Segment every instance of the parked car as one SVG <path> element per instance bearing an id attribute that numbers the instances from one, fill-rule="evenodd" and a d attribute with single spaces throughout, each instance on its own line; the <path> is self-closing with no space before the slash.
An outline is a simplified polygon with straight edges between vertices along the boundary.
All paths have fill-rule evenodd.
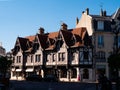
<path id="1" fill-rule="evenodd" d="M 40 75 L 30 75 L 26 77 L 26 80 L 29 81 L 42 81 L 42 76 Z"/>
<path id="2" fill-rule="evenodd" d="M 59 81 L 57 77 L 54 75 L 46 75 L 43 79 L 43 81 L 50 82 L 58 82 Z"/>

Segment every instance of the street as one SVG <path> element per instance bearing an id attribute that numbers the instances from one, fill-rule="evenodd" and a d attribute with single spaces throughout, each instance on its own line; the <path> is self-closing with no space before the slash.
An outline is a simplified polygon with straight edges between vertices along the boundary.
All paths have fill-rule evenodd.
<path id="1" fill-rule="evenodd" d="M 38 82 L 24 81 L 11 81 L 10 84 L 9 90 L 96 90 L 96 85 L 92 83 L 88 83 L 90 84 L 86 83 L 72 82 L 71 83 L 67 82 Z"/>
<path id="2" fill-rule="evenodd" d="M 10 81 L 10 85 L 8 90 L 95 90 L 100 90 L 100 87 L 98 87 L 98 89 L 96 87 L 96 83 L 88 83 L 74 82 L 39 82 L 25 81 Z"/>

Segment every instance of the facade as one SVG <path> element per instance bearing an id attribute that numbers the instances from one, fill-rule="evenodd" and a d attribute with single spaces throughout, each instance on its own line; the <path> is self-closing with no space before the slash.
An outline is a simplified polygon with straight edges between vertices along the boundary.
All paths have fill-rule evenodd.
<path id="1" fill-rule="evenodd" d="M 4 47 L 3 48 L 2 44 L 0 44 L 0 56 L 5 56 L 6 55 L 6 51 Z"/>
<path id="2" fill-rule="evenodd" d="M 85 27 L 71 29 L 67 29 L 67 26 L 64 22 L 61 26 L 60 30 L 58 32 L 44 33 L 44 29 L 42 28 L 39 29 L 39 33 L 36 34 L 36 35 L 25 37 L 18 37 L 16 40 L 16 42 L 14 48 L 12 49 L 13 57 L 13 61 L 11 73 L 11 79 L 15 79 L 20 80 L 25 79 L 26 76 L 33 74 L 37 74 L 42 76 L 43 77 L 47 75 L 52 74 L 56 75 L 56 77 L 58 77 L 60 81 L 93 81 L 94 79 L 93 51 L 93 47 L 92 43 L 91 38 L 88 34 L 88 33 Z"/>
<path id="3" fill-rule="evenodd" d="M 112 30 L 111 23 L 112 19 L 118 20 L 117 19 L 117 18 L 120 14 L 120 9 L 116 9 L 118 10 L 112 15 L 107 15 L 107 12 L 102 10 L 102 8 L 100 14 L 101 15 L 93 15 L 89 13 L 89 9 L 87 8 L 85 12 L 83 12 L 81 17 L 79 21 L 77 18 L 77 21 L 76 28 L 85 27 L 87 28 L 89 36 L 92 36 L 92 43 L 94 47 L 93 53 L 94 53 L 93 57 L 94 55 L 95 70 L 96 76 L 99 73 L 103 73 L 108 77 L 110 76 L 109 71 L 107 60 L 110 54 L 114 52 L 113 51 L 115 47 L 115 34 L 113 32 L 113 28 Z M 118 45 L 120 48 L 120 36 L 118 36 Z"/>

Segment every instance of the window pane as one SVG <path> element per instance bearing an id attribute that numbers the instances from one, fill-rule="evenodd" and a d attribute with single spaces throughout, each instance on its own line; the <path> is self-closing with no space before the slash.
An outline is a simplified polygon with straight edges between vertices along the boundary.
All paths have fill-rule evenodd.
<path id="1" fill-rule="evenodd" d="M 88 69 L 84 69 L 83 72 L 83 79 L 88 79 L 89 77 L 89 73 Z"/>
<path id="2" fill-rule="evenodd" d="M 77 76 L 77 70 L 76 69 L 72 69 L 71 72 L 71 78 L 76 78 Z"/>
<path id="3" fill-rule="evenodd" d="M 103 36 L 98 36 L 98 47 L 104 46 L 104 40 Z"/>
<path id="4" fill-rule="evenodd" d="M 104 22 L 102 21 L 98 21 L 98 25 L 96 26 L 98 26 L 98 30 L 104 30 Z"/>

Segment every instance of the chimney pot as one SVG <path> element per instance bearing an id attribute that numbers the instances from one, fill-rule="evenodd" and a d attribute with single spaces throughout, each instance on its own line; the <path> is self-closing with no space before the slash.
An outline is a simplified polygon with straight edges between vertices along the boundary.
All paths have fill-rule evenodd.
<path id="1" fill-rule="evenodd" d="M 67 24 L 63 23 L 61 25 L 61 29 L 63 30 L 67 30 Z"/>
<path id="2" fill-rule="evenodd" d="M 39 30 L 39 34 L 44 34 L 44 28 L 40 27 Z"/>
<path id="3" fill-rule="evenodd" d="M 106 16 L 106 11 L 103 12 L 104 16 Z"/>
<path id="4" fill-rule="evenodd" d="M 89 8 L 86 9 L 86 14 L 89 15 Z"/>

